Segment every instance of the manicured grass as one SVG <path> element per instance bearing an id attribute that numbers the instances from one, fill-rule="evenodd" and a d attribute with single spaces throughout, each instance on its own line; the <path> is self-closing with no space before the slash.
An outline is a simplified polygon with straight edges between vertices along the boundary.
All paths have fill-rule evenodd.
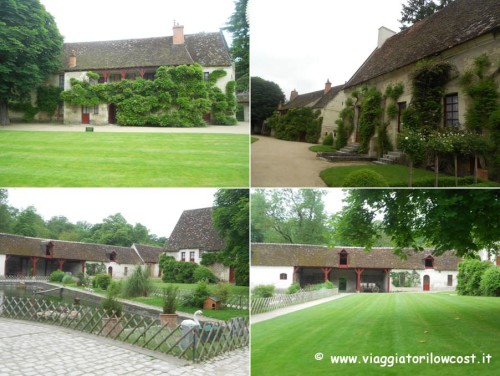
<path id="1" fill-rule="evenodd" d="M 228 320 L 235 317 L 246 317 L 250 314 L 248 310 L 241 310 L 229 308 L 225 308 L 221 310 L 203 310 L 204 316 L 221 320 Z M 162 307 L 162 297 L 140 297 L 138 298 L 132 298 L 129 300 L 135 301 L 154 306 L 158 307 Z M 180 312 L 193 313 L 200 309 L 199 308 L 188 306 L 179 305 L 176 310 Z"/>
<path id="2" fill-rule="evenodd" d="M 336 150 L 337 149 L 333 146 L 329 145 L 314 145 L 309 147 L 309 150 L 313 152 L 335 152 Z"/>
<path id="3" fill-rule="evenodd" d="M 497 317 L 500 310 L 500 298 L 466 297 L 449 294 L 358 294 L 252 325 L 251 366 L 253 375 L 326 375 L 335 374 L 348 376 L 368 375 L 497 375 L 500 368 L 500 322 Z M 330 355 L 356 355 L 362 363 L 361 356 L 425 355 L 431 352 L 435 355 L 477 356 L 475 364 L 396 364 L 392 367 L 382 367 L 378 364 L 332 364 Z M 490 364 L 476 364 L 483 361 L 483 353 L 492 355 Z M 314 359 L 317 353 L 324 353 L 324 359 L 319 361 Z"/>
<path id="4" fill-rule="evenodd" d="M 157 288 L 164 288 L 170 285 L 176 286 L 183 290 L 189 289 L 190 290 L 194 290 L 197 285 L 195 284 L 170 283 L 165 283 L 160 280 L 162 279 L 153 279 L 153 286 Z M 240 286 L 230 285 L 230 293 L 234 295 L 242 295 L 249 296 L 249 286 Z M 214 291 L 216 286 L 217 285 L 213 284 L 208 286 L 210 292 Z"/>
<path id="5" fill-rule="evenodd" d="M 251 143 L 255 143 L 255 142 L 259 141 L 259 138 L 253 137 L 251 137 Z"/>
<path id="6" fill-rule="evenodd" d="M 248 187 L 249 179 L 249 148 L 247 135 L 218 134 L 154 133 L 59 132 L 1 131 L 0 136 L 0 186 L 9 187 L 29 186 L 34 187 L 212 187 Z"/>
<path id="7" fill-rule="evenodd" d="M 372 165 L 354 166 L 339 166 L 326 169 L 321 172 L 320 176 L 329 187 L 342 187 L 344 180 L 351 172 L 363 169 L 368 169 L 376 172 L 382 175 L 386 180 L 390 187 L 408 187 L 409 167 L 397 164 L 391 165 L 380 165 L 370 164 Z M 434 187 L 434 182 L 435 176 L 434 172 L 421 169 L 413 168 L 413 187 Z M 441 173 L 439 180 L 439 187 L 455 187 L 455 178 Z M 466 178 L 459 178 L 459 186 L 473 186 L 473 180 L 470 176 Z M 479 185 L 484 186 L 498 186 L 495 182 L 483 182 Z"/>

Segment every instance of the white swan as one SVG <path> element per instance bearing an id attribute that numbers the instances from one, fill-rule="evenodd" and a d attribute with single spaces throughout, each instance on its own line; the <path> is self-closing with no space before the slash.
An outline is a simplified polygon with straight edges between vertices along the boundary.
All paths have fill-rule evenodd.
<path id="1" fill-rule="evenodd" d="M 203 316 L 203 311 L 199 310 L 197 310 L 194 314 L 193 319 L 188 319 L 184 320 L 181 322 L 181 326 L 196 326 L 201 327 L 197 316 Z"/>

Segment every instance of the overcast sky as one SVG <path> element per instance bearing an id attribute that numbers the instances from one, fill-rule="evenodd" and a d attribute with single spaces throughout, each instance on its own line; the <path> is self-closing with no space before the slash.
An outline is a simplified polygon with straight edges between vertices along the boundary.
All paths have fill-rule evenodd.
<path id="1" fill-rule="evenodd" d="M 345 84 L 376 47 L 379 27 L 384 26 L 394 31 L 399 31 L 402 5 L 407 0 L 357 0 L 353 1 L 325 0 L 292 1 L 288 0 L 249 0 L 249 13 L 251 32 L 251 74 L 276 83 L 280 86 L 288 101 L 291 91 L 295 88 L 300 94 L 323 89 L 327 78 L 335 85 Z"/>
<path id="2" fill-rule="evenodd" d="M 107 189 L 37 188 L 10 188 L 8 192 L 8 204 L 21 210 L 33 205 L 39 214 L 46 220 L 56 216 L 65 216 L 73 223 L 80 221 L 85 221 L 92 224 L 101 223 L 104 218 L 120 212 L 130 224 L 140 223 L 147 227 L 152 234 L 168 237 L 175 226 L 180 216 L 184 210 L 212 207 L 216 189 L 193 188 L 189 189 L 131 189 L 125 188 Z"/>
<path id="3" fill-rule="evenodd" d="M 191 34 L 201 32 L 216 32 L 223 28 L 234 11 L 234 5 L 233 0 L 217 0 L 211 1 L 196 0 L 39 0 L 54 17 L 60 31 L 66 42 L 81 42 L 171 36 L 174 19 L 183 26 L 185 34 Z M 231 34 L 225 33 L 227 40 Z"/>

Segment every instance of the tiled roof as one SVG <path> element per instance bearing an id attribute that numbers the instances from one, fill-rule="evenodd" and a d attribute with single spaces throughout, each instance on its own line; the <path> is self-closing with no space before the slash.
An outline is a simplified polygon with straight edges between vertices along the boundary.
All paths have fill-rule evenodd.
<path id="1" fill-rule="evenodd" d="M 173 37 L 162 37 L 107 41 L 72 43 L 64 44 L 63 66 L 65 71 L 77 71 L 130 68 L 140 68 L 189 64 L 197 63 L 205 67 L 224 66 L 232 66 L 232 60 L 226 42 L 222 33 L 199 33 L 185 36 L 185 45 L 173 45 Z M 77 64 L 73 69 L 68 66 L 69 57 L 73 50 L 75 51 Z"/>
<path id="2" fill-rule="evenodd" d="M 378 76 L 395 70 L 425 58 L 433 56 L 443 51 L 500 28 L 500 2 L 496 0 L 456 0 L 440 11 L 416 23 L 409 28 L 387 39 L 383 45 L 375 50 L 347 83 L 345 88 L 360 84 Z"/>
<path id="3" fill-rule="evenodd" d="M 365 268 L 415 269 L 425 269 L 424 259 L 433 253 L 430 249 L 421 252 L 416 252 L 408 251 L 408 258 L 405 260 L 394 254 L 392 248 L 373 248 L 371 252 L 367 253 L 364 248 L 356 247 L 340 247 L 330 248 L 322 246 L 286 244 L 253 243 L 251 248 L 252 266 L 291 266 L 314 267 L 337 267 L 339 263 L 339 253 L 344 249 L 348 254 L 348 267 Z M 441 270 L 457 270 L 457 265 L 462 260 L 458 257 L 454 256 L 452 252 L 447 252 L 440 256 L 434 256 L 434 269 Z"/>
<path id="4" fill-rule="evenodd" d="M 212 225 L 212 208 L 202 208 L 204 209 L 185 210 L 182 214 L 166 244 L 165 252 L 175 252 L 184 249 L 199 249 L 207 251 L 217 251 L 222 249 L 224 245 L 223 239 L 219 235 Z"/>
<path id="5" fill-rule="evenodd" d="M 116 253 L 116 262 L 120 264 L 142 264 L 141 260 L 135 251 L 131 248 L 117 246 L 87 243 L 73 242 L 36 238 L 7 234 L 0 234 L 0 254 L 4 254 L 29 257 L 46 257 L 46 247 L 49 243 L 53 243 L 53 258 L 57 259 L 60 258 L 68 260 L 80 260 L 96 262 L 110 262 L 109 256 L 114 252 Z"/>
<path id="6" fill-rule="evenodd" d="M 319 100 L 323 97 L 324 90 L 319 90 L 321 91 L 317 91 L 299 95 L 294 98 L 293 100 L 282 106 L 283 110 L 295 108 L 301 108 L 311 106 L 315 104 Z"/>
<path id="7" fill-rule="evenodd" d="M 318 109 L 324 108 L 344 87 L 344 85 L 340 85 L 332 87 L 325 96 L 324 94 L 319 101 L 312 107 Z"/>
<path id="8" fill-rule="evenodd" d="M 145 263 L 158 263 L 160 254 L 163 252 L 163 248 L 146 245 L 135 244 L 132 246 L 136 248 L 139 253 L 140 257 L 142 258 Z"/>

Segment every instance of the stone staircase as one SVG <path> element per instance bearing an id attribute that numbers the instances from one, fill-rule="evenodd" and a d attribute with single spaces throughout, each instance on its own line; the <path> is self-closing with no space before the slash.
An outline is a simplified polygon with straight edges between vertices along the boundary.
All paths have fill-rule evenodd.
<path id="1" fill-rule="evenodd" d="M 375 161 L 372 163 L 382 165 L 399 163 L 400 162 L 404 159 L 405 154 L 401 152 L 396 152 L 392 151 Z"/>
<path id="2" fill-rule="evenodd" d="M 339 150 L 334 153 L 335 155 L 342 156 L 347 156 L 358 155 L 358 151 L 360 146 L 359 143 L 355 143 L 347 145 L 346 146 Z"/>
<path id="3" fill-rule="evenodd" d="M 358 152 L 360 145 L 356 143 L 357 144 L 350 144 L 339 150 L 332 153 L 322 152 L 324 153 L 317 153 L 317 158 L 333 162 L 350 161 L 364 161 L 368 162 L 373 161 L 376 159 L 364 154 L 359 154 Z"/>

